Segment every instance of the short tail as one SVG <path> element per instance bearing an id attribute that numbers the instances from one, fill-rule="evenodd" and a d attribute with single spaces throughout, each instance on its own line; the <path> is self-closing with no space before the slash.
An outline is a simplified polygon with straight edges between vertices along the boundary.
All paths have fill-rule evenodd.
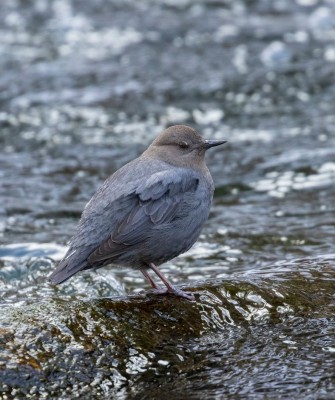
<path id="1" fill-rule="evenodd" d="M 68 271 L 66 267 L 61 264 L 59 264 L 57 268 L 48 278 L 53 284 L 58 284 L 62 283 L 66 281 L 78 272 L 86 268 L 86 263 L 82 263 L 82 264 L 77 265 L 75 270 Z"/>
<path id="2" fill-rule="evenodd" d="M 60 261 L 56 269 L 48 278 L 53 284 L 59 284 L 64 282 L 80 271 L 88 268 L 87 258 L 88 254 L 82 253 L 78 255 L 78 251 L 72 251 L 70 249 L 64 259 Z"/>

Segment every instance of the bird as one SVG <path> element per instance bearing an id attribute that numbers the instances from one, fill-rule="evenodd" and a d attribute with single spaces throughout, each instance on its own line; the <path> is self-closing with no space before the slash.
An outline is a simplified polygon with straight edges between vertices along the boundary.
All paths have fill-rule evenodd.
<path id="1" fill-rule="evenodd" d="M 110 264 L 140 270 L 156 294 L 171 294 L 193 301 L 194 297 L 191 293 L 181 290 L 168 281 L 158 267 L 162 264 L 189 250 L 197 240 L 204 224 L 208 218 L 214 190 L 214 183 L 205 161 L 205 154 L 208 149 L 226 143 L 226 140 L 206 140 L 194 129 L 185 125 L 174 125 L 164 130 L 139 157 L 131 161 L 119 169 L 106 180 L 93 196 L 84 209 L 74 234 L 69 243 L 69 249 L 54 271 L 49 277 L 50 283 L 57 284 L 64 282 L 80 271 L 99 268 Z M 165 286 L 157 285 L 148 271 L 153 271 Z"/>

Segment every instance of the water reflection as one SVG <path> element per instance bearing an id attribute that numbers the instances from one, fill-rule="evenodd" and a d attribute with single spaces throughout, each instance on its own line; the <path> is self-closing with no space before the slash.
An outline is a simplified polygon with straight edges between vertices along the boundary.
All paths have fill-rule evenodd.
<path id="1" fill-rule="evenodd" d="M 266 191 L 271 196 L 281 198 L 285 196 L 285 194 L 293 190 L 300 190 L 325 187 L 334 185 L 335 181 L 335 163 L 331 162 L 327 162 L 316 168 L 315 173 L 311 173 L 309 174 L 291 171 L 286 171 L 282 173 L 275 171 L 267 173 L 265 177 L 267 178 L 251 184 L 257 191 Z"/>

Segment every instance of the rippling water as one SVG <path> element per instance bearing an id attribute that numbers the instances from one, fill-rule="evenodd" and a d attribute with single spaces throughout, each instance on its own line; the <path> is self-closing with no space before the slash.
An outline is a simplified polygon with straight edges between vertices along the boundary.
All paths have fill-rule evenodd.
<path id="1" fill-rule="evenodd" d="M 278 263 L 269 267 L 224 279 L 212 279 L 200 282 L 188 289 L 196 291 L 196 304 L 176 298 L 158 297 L 149 293 L 134 296 L 106 298 L 106 292 L 118 285 L 109 275 L 103 278 L 90 276 L 79 285 L 75 283 L 66 285 L 61 296 L 58 290 L 41 280 L 42 274 L 51 268 L 50 261 L 40 259 L 25 264 L 26 269 L 16 263 L 7 262 L 2 268 L 3 291 L 8 298 L 4 299 L 0 313 L 2 353 L 2 365 L 7 367 L 2 375 L 3 391 L 8 394 L 18 393 L 33 396 L 81 397 L 86 395 L 101 397 L 116 396 L 120 398 L 165 398 L 167 391 L 180 398 L 209 398 L 229 395 L 250 396 L 257 398 L 282 397 L 298 398 L 313 393 L 331 393 L 334 389 L 334 354 L 335 350 L 334 325 L 335 255 Z M 9 293 L 13 288 L 23 294 L 21 299 Z"/>
<path id="2" fill-rule="evenodd" d="M 238 1 L 107 1 L 83 2 L 66 0 L 2 1 L 0 5 L 1 20 L 0 67 L 0 389 L 8 398 L 35 397 L 71 398 L 88 396 L 149 399 L 166 397 L 187 398 L 332 398 L 335 388 L 334 263 L 335 228 L 335 107 L 335 1 Z M 53 287 L 44 280 L 62 256 L 85 203 L 108 175 L 140 153 L 159 131 L 174 123 L 192 124 L 207 138 L 226 138 L 229 142 L 224 149 L 213 149 L 208 161 L 217 188 L 210 218 L 197 244 L 187 253 L 161 267 L 172 281 L 198 291 L 196 303 L 152 296 L 138 271 L 105 269 L 76 276 L 62 286 Z"/>

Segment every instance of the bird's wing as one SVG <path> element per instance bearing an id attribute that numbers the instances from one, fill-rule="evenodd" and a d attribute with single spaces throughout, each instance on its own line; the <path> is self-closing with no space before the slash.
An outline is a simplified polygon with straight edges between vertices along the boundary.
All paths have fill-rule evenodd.
<path id="1" fill-rule="evenodd" d="M 144 242 L 152 232 L 153 227 L 158 225 L 167 224 L 177 218 L 182 218 L 187 212 L 187 204 L 185 204 L 185 197 L 195 191 L 200 181 L 194 172 L 181 170 L 179 174 L 173 173 L 173 171 L 166 170 L 152 175 L 147 179 L 145 183 L 138 187 L 135 191 L 124 198 L 118 200 L 129 204 L 129 211 L 118 223 L 114 228 L 107 240 L 100 244 L 92 254 L 87 258 L 90 265 L 106 260 L 111 259 L 125 252 L 131 246 Z"/>
<path id="2" fill-rule="evenodd" d="M 79 271 L 90 267 L 95 264 L 101 265 L 107 260 L 124 253 L 129 247 L 142 242 L 147 238 L 152 228 L 160 224 L 167 223 L 175 218 L 182 218 L 188 211 L 189 207 L 184 197 L 195 191 L 199 181 L 197 174 L 190 170 L 181 169 L 177 171 L 165 169 L 150 175 L 146 174 L 144 168 L 138 168 L 142 175 L 132 173 L 136 165 L 134 161 L 134 168 L 129 168 L 130 164 L 122 168 L 109 178 L 96 193 L 86 207 L 73 237 L 70 242 L 70 247 L 65 257 L 61 260 L 56 269 L 49 277 L 52 282 L 57 284 L 65 281 Z M 153 169 L 158 165 L 147 165 Z"/>

